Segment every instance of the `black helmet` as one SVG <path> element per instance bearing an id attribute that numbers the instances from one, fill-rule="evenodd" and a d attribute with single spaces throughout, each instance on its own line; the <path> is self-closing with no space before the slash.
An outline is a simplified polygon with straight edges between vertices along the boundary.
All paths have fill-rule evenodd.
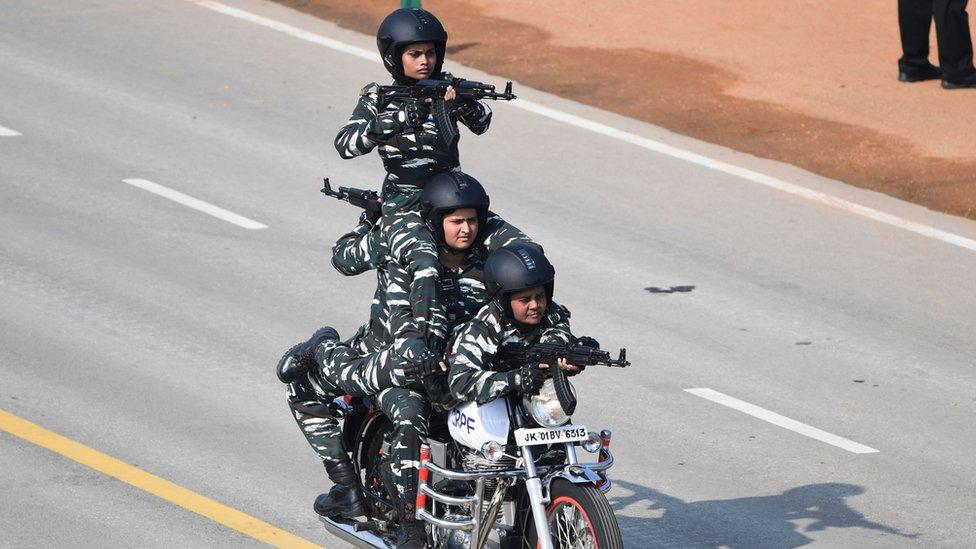
<path id="1" fill-rule="evenodd" d="M 442 172 L 435 176 L 425 185 L 420 197 L 421 214 L 436 243 L 453 251 L 446 243 L 443 228 L 443 216 L 454 210 L 462 208 L 476 208 L 478 217 L 478 231 L 472 247 L 477 245 L 482 241 L 486 231 L 487 215 L 489 204 L 489 198 L 481 184 L 474 177 L 458 171 Z"/>
<path id="2" fill-rule="evenodd" d="M 551 304 L 553 293 L 555 269 L 544 254 L 541 246 L 535 243 L 522 242 L 507 245 L 491 253 L 487 259 L 484 269 L 485 287 L 497 302 L 498 300 L 511 319 L 512 313 L 510 304 L 506 298 L 507 294 L 543 285 L 548 300 L 547 309 Z"/>
<path id="3" fill-rule="evenodd" d="M 440 74 L 444 58 L 447 39 L 447 34 L 439 20 L 432 13 L 420 8 L 401 8 L 390 13 L 382 22 L 377 32 L 377 46 L 385 67 L 397 81 L 404 79 L 402 60 L 401 56 L 404 46 L 412 43 L 423 42 L 434 42 L 437 59 L 432 75 Z"/>

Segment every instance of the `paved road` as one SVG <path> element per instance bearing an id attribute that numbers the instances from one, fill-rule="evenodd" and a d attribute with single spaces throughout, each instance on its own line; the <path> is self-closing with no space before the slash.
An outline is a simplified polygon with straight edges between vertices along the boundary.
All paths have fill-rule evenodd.
<path id="1" fill-rule="evenodd" d="M 384 79 L 380 65 L 180 0 L 0 1 L 0 126 L 23 134 L 0 139 L 0 408 L 314 542 L 337 547 L 310 513 L 311 499 L 329 484 L 290 418 L 272 368 L 282 350 L 326 321 L 347 333 L 364 319 L 373 279 L 339 277 L 327 263 L 330 241 L 353 224 L 357 211 L 318 197 L 318 178 L 375 187 L 383 174 L 376 156 L 340 162 L 330 144 L 365 82 Z M 573 310 L 575 327 L 611 346 L 626 346 L 636 365 L 625 371 L 587 371 L 579 419 L 591 427 L 613 426 L 618 459 L 611 496 L 628 546 L 742 547 L 846 546 L 850 547 L 967 546 L 974 541 L 976 372 L 976 253 L 505 105 L 497 105 L 494 126 L 484 137 L 462 136 L 464 167 L 488 186 L 495 209 L 544 243 L 558 269 L 557 296 Z M 0 545 L 12 547 L 73 546 L 247 546 L 258 541 L 0 431 Z M 976 224 L 947 216 L 525 89 L 527 99 L 969 238 L 976 238 Z M 859 455 L 695 396 L 687 388 L 709 388 L 878 450 Z M 373 40 L 272 4 L 234 0 L 230 5 L 369 50 Z M 145 178 L 269 226 L 249 231 L 122 182 Z M 462 69 L 470 78 L 503 79 Z"/>

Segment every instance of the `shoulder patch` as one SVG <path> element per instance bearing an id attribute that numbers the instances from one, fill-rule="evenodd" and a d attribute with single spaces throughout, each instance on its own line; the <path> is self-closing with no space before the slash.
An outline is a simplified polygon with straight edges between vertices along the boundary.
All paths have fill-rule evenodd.
<path id="1" fill-rule="evenodd" d="M 360 96 L 365 96 L 378 93 L 379 85 L 375 82 L 371 82 L 362 88 L 360 92 Z"/>

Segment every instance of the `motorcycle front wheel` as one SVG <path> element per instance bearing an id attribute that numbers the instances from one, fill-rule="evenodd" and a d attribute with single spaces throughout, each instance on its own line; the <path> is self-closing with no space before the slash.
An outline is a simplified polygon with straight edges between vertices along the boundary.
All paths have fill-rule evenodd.
<path id="1" fill-rule="evenodd" d="M 589 484 L 574 484 L 562 479 L 555 479 L 551 485 L 550 494 L 551 501 L 546 512 L 554 549 L 622 549 L 623 545 L 618 524 L 609 503 L 599 489 Z M 528 547 L 539 547 L 533 520 L 529 520 L 527 537 Z"/>

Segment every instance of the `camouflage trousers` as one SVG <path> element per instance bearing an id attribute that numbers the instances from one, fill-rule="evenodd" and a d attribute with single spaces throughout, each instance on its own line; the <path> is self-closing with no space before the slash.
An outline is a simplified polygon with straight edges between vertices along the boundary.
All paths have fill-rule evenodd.
<path id="1" fill-rule="evenodd" d="M 370 331 L 370 324 L 360 328 L 353 337 L 342 343 L 327 341 L 321 344 L 315 350 L 316 361 L 320 366 L 293 382 L 287 385 L 286 396 L 291 410 L 300 429 L 313 449 L 325 463 L 344 460 L 347 452 L 343 444 L 340 424 L 329 412 L 328 404 L 347 393 L 340 388 L 338 383 L 330 379 L 322 365 L 335 347 L 353 350 L 357 353 L 364 355 L 377 346 L 379 342 Z"/>
<path id="2" fill-rule="evenodd" d="M 328 378 L 328 383 L 338 387 L 341 392 L 355 396 L 365 396 L 376 395 L 377 406 L 393 424 L 390 440 L 390 450 L 384 461 L 385 476 L 389 475 L 388 481 L 393 487 L 405 505 L 413 506 L 416 494 L 418 461 L 421 442 L 427 437 L 431 404 L 423 387 L 407 378 L 402 367 L 405 360 L 401 353 L 409 351 L 395 342 L 377 351 L 367 352 L 352 345 L 340 344 L 325 351 L 320 362 L 322 378 Z"/>
<path id="3" fill-rule="evenodd" d="M 336 418 L 330 415 L 327 406 L 333 399 L 342 395 L 337 387 L 321 376 L 319 370 L 313 370 L 295 381 L 287 385 L 286 394 L 291 411 L 300 429 L 313 449 L 325 464 L 342 461 L 349 458 L 343 443 L 341 429 Z"/>
<path id="4" fill-rule="evenodd" d="M 393 484 L 401 501 L 412 511 L 416 497 L 419 463 L 420 445 L 428 435 L 429 420 L 431 413 L 431 403 L 423 393 L 402 388 L 392 388 L 382 391 L 377 398 L 377 405 L 394 425 L 390 439 L 390 450 L 384 461 L 384 469 L 389 472 Z"/>
<path id="5" fill-rule="evenodd" d="M 335 398 L 347 394 L 362 396 L 376 395 L 376 405 L 394 425 L 390 437 L 390 449 L 383 466 L 397 494 L 406 504 L 413 505 L 416 493 L 420 443 L 427 437 L 431 403 L 421 387 L 414 390 L 398 387 L 372 391 L 360 387 L 348 392 L 327 375 L 327 365 L 334 363 L 329 357 L 357 357 L 356 364 L 361 364 L 371 358 L 376 362 L 383 351 L 371 352 L 368 338 L 355 337 L 343 343 L 327 342 L 320 345 L 315 354 L 319 367 L 287 386 L 287 396 L 291 410 L 303 434 L 324 463 L 335 462 L 347 459 L 348 454 L 343 442 L 341 427 L 336 419 L 328 413 L 327 405 Z"/>
<path id="6" fill-rule="evenodd" d="M 368 351 L 349 345 L 337 345 L 324 354 L 321 364 L 323 377 L 346 394 L 357 396 L 377 395 L 382 391 L 395 387 L 412 389 L 423 393 L 424 388 L 414 377 L 407 375 L 407 370 L 427 347 L 423 341 L 415 337 L 399 338 L 375 351 Z"/>

